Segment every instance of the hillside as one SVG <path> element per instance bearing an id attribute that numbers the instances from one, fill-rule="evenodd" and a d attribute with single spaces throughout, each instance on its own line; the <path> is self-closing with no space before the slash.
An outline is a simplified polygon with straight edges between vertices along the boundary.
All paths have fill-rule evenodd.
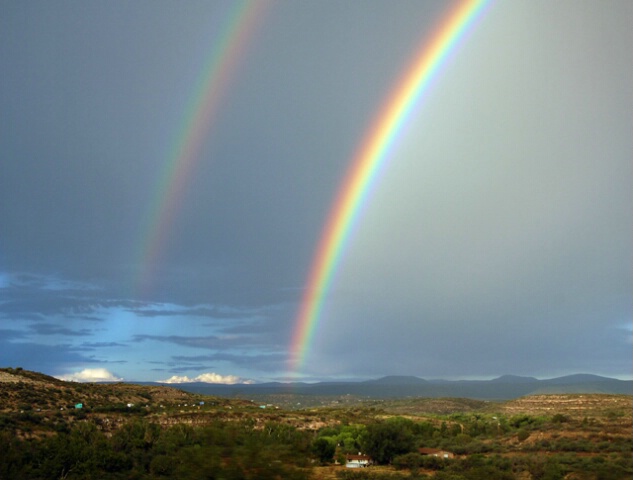
<path id="1" fill-rule="evenodd" d="M 633 397 L 626 395 L 584 394 L 531 395 L 503 401 L 442 397 L 371 398 L 269 394 L 268 401 L 200 395 L 165 386 L 124 384 L 82 384 L 62 381 L 39 373 L 16 369 L 0 369 L 0 478 L 100 478 L 104 479 L 145 478 L 190 478 L 353 479 L 394 480 L 425 478 L 443 472 L 443 478 L 496 478 L 524 480 L 558 478 L 590 480 L 630 478 L 633 473 L 631 429 L 633 425 Z M 375 451 L 381 464 L 365 472 L 351 472 L 343 466 L 333 464 L 335 458 L 344 463 L 345 454 Z M 455 456 L 450 461 L 428 458 L 416 453 L 419 447 L 443 450 Z M 312 405 L 297 405 L 297 398 L 314 401 Z M 399 432 L 395 437 L 385 436 L 386 431 Z M 394 451 L 392 445 L 407 440 Z M 406 382 L 419 383 L 407 377 Z"/>
<path id="2" fill-rule="evenodd" d="M 390 376 L 368 381 L 356 382 L 281 383 L 246 384 L 230 385 L 199 383 L 188 383 L 178 384 L 178 388 L 189 392 L 233 398 L 242 398 L 273 399 L 277 402 L 282 401 L 286 408 L 343 404 L 356 403 L 369 400 L 411 397 L 440 398 L 466 398 L 489 401 L 509 400 L 529 395 L 542 394 L 594 394 L 633 395 L 633 381 L 626 381 L 593 375 L 581 374 L 542 380 L 531 377 L 507 375 L 491 380 L 427 380 L 410 376 Z"/>
<path id="3" fill-rule="evenodd" d="M 29 432 L 29 435 L 44 435 L 48 432 L 60 430 L 84 420 L 97 420 L 101 430 L 110 431 L 115 430 L 134 418 L 142 418 L 160 425 L 203 425 L 219 421 L 235 421 L 250 418 L 256 422 L 279 421 L 295 427 L 316 429 L 325 426 L 324 422 L 310 412 L 287 412 L 282 416 L 278 405 L 236 398 L 227 398 L 191 393 L 173 387 L 122 383 L 81 383 L 64 381 L 39 373 L 21 369 L 3 368 L 0 372 L 0 426 L 15 428 L 18 433 Z"/>
<path id="4" fill-rule="evenodd" d="M 91 384 L 72 382 L 66 382 L 40 373 L 19 369 L 5 368 L 0 370 L 0 411 L 5 411 L 18 409 L 25 410 L 56 410 L 73 408 L 80 403 L 91 409 L 113 409 L 131 404 L 135 406 L 151 404 L 161 404 L 168 406 L 185 402 L 194 402 L 201 397 L 175 388 L 159 386 L 143 386 L 125 383 L 109 384 Z"/>
<path id="5" fill-rule="evenodd" d="M 525 414 L 537 416 L 563 414 L 571 418 L 613 416 L 631 423 L 632 396 L 626 395 L 592 394 L 534 394 L 508 400 L 484 400 L 460 397 L 436 397 L 406 396 L 401 398 L 376 396 L 298 394 L 289 392 L 258 394 L 256 389 L 252 398 L 214 396 L 188 392 L 174 387 L 123 383 L 80 383 L 63 381 L 46 375 L 21 369 L 3 368 L 0 372 L 0 413 L 12 415 L 14 420 L 37 414 L 43 418 L 36 429 L 47 430 L 63 419 L 71 422 L 89 417 L 109 418 L 113 425 L 120 424 L 126 418 L 141 416 L 161 424 L 202 424 L 219 419 L 252 418 L 261 423 L 269 420 L 280 421 L 298 428 L 315 429 L 345 421 L 365 421 L 392 415 L 405 415 L 410 417 L 431 418 L 447 415 L 479 413 L 484 414 L 516 415 Z M 412 377 L 391 377 L 370 384 L 390 389 L 403 378 L 407 384 L 421 384 Z M 511 383 L 524 383 L 513 377 Z"/>

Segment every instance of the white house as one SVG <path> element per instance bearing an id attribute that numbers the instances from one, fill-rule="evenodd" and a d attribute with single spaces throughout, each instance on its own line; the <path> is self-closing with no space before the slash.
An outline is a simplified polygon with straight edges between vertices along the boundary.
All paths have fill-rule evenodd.
<path id="1" fill-rule="evenodd" d="M 350 454 L 346 455 L 346 468 L 361 468 L 369 466 L 373 462 L 369 456 L 360 454 L 354 455 Z"/>

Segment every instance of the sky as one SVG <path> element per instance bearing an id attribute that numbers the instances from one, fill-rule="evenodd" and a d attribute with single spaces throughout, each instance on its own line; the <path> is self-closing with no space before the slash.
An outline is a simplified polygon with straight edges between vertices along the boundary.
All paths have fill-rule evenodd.
<path id="1" fill-rule="evenodd" d="M 291 361 L 299 314 L 321 239 L 356 153 L 409 66 L 427 46 L 456 4 L 436 1 L 278 1 L 237 4 L 234 0 L 102 2 L 28 0 L 20 2 L 2 1 L 0 31 L 0 366 L 21 367 L 73 380 L 252 382 L 367 379 L 390 375 L 413 375 L 424 378 L 483 379 L 512 374 L 549 378 L 578 372 L 633 379 L 632 183 L 633 151 L 633 4 L 629 0 L 488 2 L 449 53 L 393 140 L 381 168 L 355 216 L 310 336 L 300 347 L 302 363 Z"/>

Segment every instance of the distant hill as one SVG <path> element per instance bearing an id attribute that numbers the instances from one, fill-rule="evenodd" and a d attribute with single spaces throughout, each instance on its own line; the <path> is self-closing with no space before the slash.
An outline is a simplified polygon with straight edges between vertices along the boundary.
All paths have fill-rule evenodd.
<path id="1" fill-rule="evenodd" d="M 416 385 L 425 384 L 429 381 L 413 376 L 386 376 L 378 379 L 369 380 L 362 382 L 366 384 L 381 385 L 387 386 L 388 385 Z"/>
<path id="2" fill-rule="evenodd" d="M 613 380 L 613 379 L 606 377 L 590 374 L 576 374 L 541 381 L 546 384 L 567 385 L 572 385 L 592 383 L 601 382 L 608 382 Z"/>
<path id="3" fill-rule="evenodd" d="M 514 384 L 523 383 L 531 383 L 539 380 L 533 377 L 528 377 L 512 375 L 504 375 L 489 381 L 492 383 L 516 383 Z"/>
<path id="4" fill-rule="evenodd" d="M 633 381 L 627 381 L 587 374 L 578 374 L 563 377 L 541 380 L 531 377 L 506 375 L 490 380 L 465 380 L 461 381 L 427 380 L 413 376 L 389 376 L 367 381 L 352 382 L 286 383 L 275 383 L 230 385 L 197 383 L 193 384 L 178 384 L 178 388 L 194 393 L 222 396 L 245 396 L 287 394 L 303 395 L 338 396 L 350 395 L 375 399 L 386 398 L 421 397 L 438 398 L 445 397 L 487 400 L 508 400 L 534 394 L 600 393 L 633 395 Z"/>
<path id="5" fill-rule="evenodd" d="M 42 408 L 70 408 L 76 403 L 85 403 L 97 408 L 111 408 L 117 405 L 122 407 L 130 403 L 138 405 L 149 403 L 174 404 L 195 400 L 192 394 L 221 397 L 225 399 L 234 398 L 249 399 L 268 396 L 301 397 L 329 397 L 367 399 L 420 398 L 456 398 L 480 400 L 510 400 L 529 395 L 550 394 L 618 394 L 633 395 L 633 381 L 626 381 L 589 374 L 578 374 L 542 380 L 531 377 L 506 375 L 490 380 L 427 380 L 413 376 L 389 376 L 367 381 L 351 382 L 288 383 L 238 384 L 233 385 L 201 383 L 164 384 L 149 382 L 141 383 L 91 384 L 67 382 L 39 373 L 18 369 L 0 369 L 0 385 L 4 384 L 8 386 L 0 389 L 0 408 L 15 408 L 21 405 L 30 405 Z M 300 401 L 304 405 L 311 402 Z M 10 389 L 7 384 L 14 384 Z"/>

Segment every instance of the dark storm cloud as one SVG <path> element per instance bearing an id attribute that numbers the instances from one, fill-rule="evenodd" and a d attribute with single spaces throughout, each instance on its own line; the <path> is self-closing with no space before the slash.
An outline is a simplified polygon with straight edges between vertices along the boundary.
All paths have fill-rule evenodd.
<path id="1" fill-rule="evenodd" d="M 140 317 L 171 317 L 175 316 L 182 317 L 192 316 L 197 317 L 206 317 L 215 318 L 220 316 L 223 318 L 229 318 L 233 317 L 240 318 L 243 314 L 236 313 L 219 315 L 219 309 L 201 308 L 195 308 L 193 309 L 163 310 L 149 309 L 134 309 L 133 312 Z"/>
<path id="2" fill-rule="evenodd" d="M 133 336 L 133 341 L 138 342 L 153 341 L 166 343 L 170 343 L 183 346 L 195 348 L 210 349 L 221 349 L 250 348 L 258 346 L 263 346 L 261 340 L 256 337 L 242 336 L 201 336 L 191 337 L 174 335 L 162 336 L 154 335 L 140 334 Z"/>
<path id="3" fill-rule="evenodd" d="M 125 347 L 126 345 L 121 343 L 115 342 L 83 342 L 80 346 L 79 348 L 88 349 L 95 349 L 111 347 Z"/>
<path id="4" fill-rule="evenodd" d="M 29 325 L 29 329 L 39 335 L 53 335 L 76 336 L 89 336 L 93 334 L 94 330 L 87 329 L 83 328 L 84 329 L 75 330 L 61 326 L 56 324 L 40 323 L 37 323 Z"/>
<path id="5" fill-rule="evenodd" d="M 166 305 L 162 309 L 152 308 L 157 306 L 149 304 L 145 306 L 140 306 L 128 310 L 140 317 L 199 317 L 221 321 L 235 319 L 251 318 L 255 314 L 261 311 L 260 309 L 238 308 L 234 307 L 230 308 L 226 308 L 205 306 L 196 306 L 192 307 L 184 306 Z"/>
<path id="6" fill-rule="evenodd" d="M 252 378 L 255 371 L 277 378 L 285 374 L 287 354 L 315 250 L 345 173 L 389 94 L 453 5 L 443 2 L 402 0 L 395 9 L 391 2 L 275 2 L 269 5 L 238 58 L 203 133 L 178 195 L 169 197 L 169 175 L 179 173 L 178 152 L 190 129 L 205 72 L 235 4 L 231 0 L 189 1 L 186 8 L 169 2 L 99 3 L 7 2 L 0 17 L 0 149 L 3 153 L 0 171 L 0 362 L 53 372 L 85 369 L 99 363 L 127 362 L 118 374 L 127 379 L 151 377 L 151 364 L 180 373 L 214 368 L 219 374 Z M 305 378 L 372 376 L 395 373 L 428 376 L 577 373 L 630 375 L 631 321 L 631 251 L 633 65 L 631 58 L 633 3 L 626 1 L 573 3 L 563 2 L 493 2 L 453 49 L 394 140 L 357 217 L 306 350 Z M 152 270 L 151 288 L 141 297 L 139 285 L 144 271 Z M 153 243 L 163 245 L 152 259 L 147 253 Z M 170 217 L 159 229 L 151 224 L 159 216 Z"/>
<path id="7" fill-rule="evenodd" d="M 39 275 L 18 273 L 6 275 L 9 279 L 4 287 L 0 289 L 0 315 L 7 319 L 16 320 L 22 319 L 29 320 L 45 319 L 54 315 L 62 316 L 79 320 L 102 321 L 103 319 L 93 314 L 103 309 L 137 306 L 139 302 L 124 300 L 112 299 L 108 293 L 89 284 L 82 284 L 73 282 L 47 275 Z"/>
<path id="8" fill-rule="evenodd" d="M 19 339 L 25 338 L 26 334 L 25 332 L 17 330 L 9 329 L 0 329 L 0 338 L 4 340 Z"/>
<path id="9" fill-rule="evenodd" d="M 287 355 L 284 353 L 243 354 L 221 353 L 215 353 L 217 354 L 192 356 L 176 356 L 172 357 L 174 361 L 178 363 L 183 362 L 228 362 L 235 365 L 243 367 L 247 367 L 255 371 L 271 373 L 282 371 L 287 367 Z"/>
<path id="10" fill-rule="evenodd" d="M 202 365 L 188 365 L 186 366 L 182 366 L 178 367 L 174 366 L 170 368 L 162 370 L 171 373 L 185 373 L 191 371 L 195 371 L 195 372 L 208 370 L 213 368 L 212 366 Z"/>
<path id="11" fill-rule="evenodd" d="M 55 345 L 48 345 L 29 342 L 12 342 L 0 337 L 0 365 L 7 366 L 22 367 L 26 369 L 54 374 L 62 373 L 66 369 L 75 365 L 108 363 L 105 359 L 100 359 L 83 355 L 71 346 L 63 344 Z"/>

